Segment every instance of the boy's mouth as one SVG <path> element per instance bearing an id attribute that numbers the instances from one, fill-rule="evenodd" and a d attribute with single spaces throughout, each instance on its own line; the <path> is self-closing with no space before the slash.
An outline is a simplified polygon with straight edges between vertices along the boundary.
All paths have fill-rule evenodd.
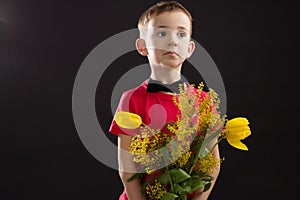
<path id="1" fill-rule="evenodd" d="M 163 54 L 164 55 L 177 56 L 179 55 L 175 52 L 173 51 L 169 51 Z"/>

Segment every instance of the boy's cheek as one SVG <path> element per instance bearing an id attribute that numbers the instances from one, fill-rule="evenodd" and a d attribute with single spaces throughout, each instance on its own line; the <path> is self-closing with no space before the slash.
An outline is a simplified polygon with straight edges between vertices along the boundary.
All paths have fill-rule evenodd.
<path id="1" fill-rule="evenodd" d="M 149 42 L 147 46 L 148 49 L 154 49 L 159 50 L 166 51 L 168 50 L 168 46 L 166 44 L 165 45 L 163 41 L 152 41 L 154 42 Z"/>
<path id="2" fill-rule="evenodd" d="M 184 48 L 179 50 L 178 55 L 179 53 L 180 57 L 185 58 L 188 56 L 188 47 L 186 47 Z"/>

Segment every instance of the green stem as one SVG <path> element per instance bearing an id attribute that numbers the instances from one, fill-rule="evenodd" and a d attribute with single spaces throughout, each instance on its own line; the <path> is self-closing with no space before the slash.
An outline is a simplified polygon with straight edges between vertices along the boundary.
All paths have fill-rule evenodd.
<path id="1" fill-rule="evenodd" d="M 170 180 L 171 190 L 173 194 L 175 190 L 174 189 L 172 178 L 169 170 L 168 163 L 167 159 L 169 159 L 164 155 L 163 154 L 163 159 L 166 166 L 166 170 Z"/>
<path id="2" fill-rule="evenodd" d="M 195 152 L 195 156 L 193 162 L 191 169 L 190 167 L 189 175 L 191 175 L 195 167 L 199 157 L 198 154 L 199 156 L 199 152 L 201 148 L 201 145 L 198 145 L 198 147 L 195 151 L 194 154 Z"/>
<path id="3" fill-rule="evenodd" d="M 219 139 L 214 145 L 211 149 L 209 153 L 212 153 L 213 149 L 218 145 L 216 144 L 219 144 L 223 138 L 224 137 L 220 137 Z"/>
<path id="4" fill-rule="evenodd" d="M 173 194 L 174 192 L 174 188 L 172 178 L 168 167 L 167 165 L 166 169 L 170 179 L 171 190 Z"/>
<path id="5" fill-rule="evenodd" d="M 191 175 L 196 165 L 197 159 L 195 159 L 199 156 L 196 156 L 193 163 L 192 167 L 190 168 L 189 175 Z"/>

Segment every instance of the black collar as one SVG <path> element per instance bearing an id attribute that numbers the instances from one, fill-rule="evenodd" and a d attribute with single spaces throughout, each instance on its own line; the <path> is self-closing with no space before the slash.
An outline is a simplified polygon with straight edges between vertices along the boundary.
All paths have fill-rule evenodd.
<path id="1" fill-rule="evenodd" d="M 182 86 L 184 82 L 182 78 L 179 80 L 171 84 L 164 84 L 159 81 L 149 78 L 148 85 L 146 91 L 149 92 L 153 92 L 151 93 L 163 91 L 164 92 L 179 93 L 179 84 L 182 84 Z"/>

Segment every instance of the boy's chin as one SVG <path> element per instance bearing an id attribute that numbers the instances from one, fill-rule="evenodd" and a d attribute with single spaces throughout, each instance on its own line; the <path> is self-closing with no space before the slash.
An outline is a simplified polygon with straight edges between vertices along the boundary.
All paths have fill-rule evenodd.
<path id="1" fill-rule="evenodd" d="M 169 62 L 164 62 L 163 65 L 170 68 L 175 69 L 179 69 L 182 65 L 182 63 L 177 61 L 178 62 L 174 61 L 167 61 Z"/>

